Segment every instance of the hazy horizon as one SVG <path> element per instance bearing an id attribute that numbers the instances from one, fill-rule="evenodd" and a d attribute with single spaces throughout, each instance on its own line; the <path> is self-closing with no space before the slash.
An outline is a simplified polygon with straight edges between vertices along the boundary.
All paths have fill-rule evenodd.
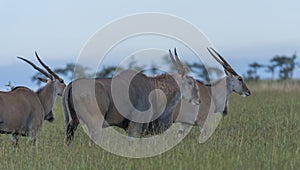
<path id="1" fill-rule="evenodd" d="M 259 1 L 257 0 L 245 2 L 235 0 L 231 1 L 207 1 L 203 2 L 199 1 L 162 1 L 156 0 L 142 2 L 136 0 L 128 2 L 110 1 L 104 3 L 96 1 L 83 2 L 73 1 L 54 1 L 48 2 L 26 1 L 0 1 L 0 13 L 2 24 L 0 28 L 0 44 L 1 48 L 0 53 L 0 89 L 5 89 L 5 85 L 10 81 L 17 85 L 21 85 L 32 86 L 30 78 L 37 72 L 17 59 L 16 56 L 23 56 L 34 61 L 34 51 L 38 51 L 43 60 L 52 68 L 62 67 L 68 63 L 75 63 L 83 46 L 94 33 L 106 25 L 119 18 L 134 14 L 148 12 L 154 12 L 168 14 L 177 16 L 191 23 L 205 34 L 214 45 L 218 51 L 222 54 L 239 74 L 243 75 L 248 68 L 248 64 L 255 61 L 266 65 L 270 59 L 276 55 L 285 55 L 290 56 L 296 53 L 299 58 L 300 40 L 300 35 L 298 31 L 300 27 L 300 12 L 298 9 L 300 2 L 295 0 L 279 1 Z M 184 50 L 181 54 L 182 59 L 189 56 Z M 300 77 L 299 68 L 294 73 L 294 77 Z M 121 57 L 125 49 L 119 51 L 117 55 Z M 116 59 L 113 57 L 111 63 Z"/>

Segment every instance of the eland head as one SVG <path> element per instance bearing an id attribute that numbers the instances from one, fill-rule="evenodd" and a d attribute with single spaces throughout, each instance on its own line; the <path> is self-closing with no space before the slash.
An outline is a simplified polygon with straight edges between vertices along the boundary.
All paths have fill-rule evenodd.
<path id="1" fill-rule="evenodd" d="M 184 100 L 186 100 L 191 103 L 195 105 L 199 105 L 200 101 L 200 96 L 199 98 L 197 82 L 193 77 L 187 75 L 187 71 L 184 67 L 177 54 L 176 48 L 174 48 L 174 50 L 175 58 L 173 55 L 170 49 L 169 51 L 169 55 L 173 64 L 176 68 L 179 74 L 172 75 L 176 80 L 180 88 L 181 93 L 183 101 Z"/>
<path id="2" fill-rule="evenodd" d="M 222 65 L 226 75 L 227 75 L 227 79 L 229 84 L 230 90 L 231 90 L 236 93 L 243 96 L 249 96 L 251 95 L 251 91 L 248 88 L 242 77 L 238 74 L 234 70 L 228 63 L 217 51 L 212 48 L 208 48 L 209 53 L 211 54 L 218 63 Z"/>

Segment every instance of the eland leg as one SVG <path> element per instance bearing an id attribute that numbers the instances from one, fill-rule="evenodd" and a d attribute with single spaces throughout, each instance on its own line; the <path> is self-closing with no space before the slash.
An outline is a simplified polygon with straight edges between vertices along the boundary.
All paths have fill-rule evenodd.
<path id="1" fill-rule="evenodd" d="M 31 143 L 33 146 L 37 146 L 37 139 L 36 138 L 37 132 L 33 131 L 31 131 L 30 133 L 29 131 L 27 143 Z"/>
<path id="2" fill-rule="evenodd" d="M 12 133 L 11 136 L 11 140 L 14 147 L 17 147 L 18 145 L 18 138 L 16 133 Z"/>
<path id="3" fill-rule="evenodd" d="M 131 121 L 129 124 L 128 129 L 128 139 L 129 145 L 133 145 L 134 143 L 134 139 L 137 138 L 141 139 L 143 131 L 143 127 L 144 125 L 143 123 L 139 123 Z M 141 140 L 138 141 L 141 142 Z"/>
<path id="4" fill-rule="evenodd" d="M 64 140 L 64 144 L 67 146 L 69 146 L 71 144 L 74 137 L 74 134 L 79 124 L 79 122 L 77 118 L 76 120 L 72 120 L 67 124 L 66 131 L 66 135 Z"/>
<path id="5" fill-rule="evenodd" d="M 84 125 L 82 126 L 86 126 L 88 131 L 88 134 L 90 138 L 89 142 L 89 146 L 93 146 L 97 145 L 101 143 L 101 135 L 102 127 L 101 123 L 98 123 L 92 126 L 90 125 Z"/>
<path id="6" fill-rule="evenodd" d="M 180 123 L 180 126 L 178 132 L 178 138 L 180 139 L 184 136 L 186 132 L 189 127 L 189 125 L 185 123 Z"/>

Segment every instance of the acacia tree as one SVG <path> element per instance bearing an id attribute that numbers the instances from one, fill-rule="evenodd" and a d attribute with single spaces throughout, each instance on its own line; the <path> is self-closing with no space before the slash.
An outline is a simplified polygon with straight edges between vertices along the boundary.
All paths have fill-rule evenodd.
<path id="1" fill-rule="evenodd" d="M 249 80 L 259 80 L 260 78 L 260 76 L 258 74 L 258 69 L 262 68 L 263 66 L 263 65 L 256 62 L 252 62 L 254 63 L 250 63 L 248 66 L 250 67 L 248 71 L 247 70 L 247 75 L 246 79 Z"/>
<path id="2" fill-rule="evenodd" d="M 190 63 L 192 64 L 187 63 L 186 65 L 190 68 L 193 73 L 196 73 L 195 76 L 201 79 L 206 83 L 209 83 L 214 80 L 217 79 L 222 76 L 224 72 L 218 68 L 216 67 L 205 67 L 205 65 L 200 63 Z"/>
<path id="3" fill-rule="evenodd" d="M 269 73 L 271 73 L 271 80 L 274 80 L 275 75 L 275 71 L 276 65 L 270 64 L 271 65 L 266 65 L 265 68 L 266 68 L 265 71 Z"/>
<path id="4" fill-rule="evenodd" d="M 74 78 L 72 77 L 81 78 L 86 77 L 90 77 L 92 76 L 88 73 L 89 69 L 88 67 L 84 67 L 84 66 L 72 63 L 67 63 L 65 67 L 61 68 L 57 68 L 53 70 L 56 73 L 64 76 L 68 79 L 71 80 Z M 39 73 L 37 73 L 31 77 L 32 81 L 39 85 L 41 84 L 41 81 L 38 80 L 38 78 L 46 78 L 43 74 Z M 74 72 L 74 70 L 76 67 L 76 72 Z"/>
<path id="5" fill-rule="evenodd" d="M 101 78 L 106 77 L 111 77 L 115 74 L 117 70 L 120 71 L 124 69 L 118 67 L 112 66 L 108 66 L 110 67 L 105 67 L 100 71 L 96 73 L 96 77 L 103 77 Z"/>
<path id="6" fill-rule="evenodd" d="M 61 74 L 68 77 L 70 80 L 74 78 L 78 78 L 91 77 L 91 75 L 87 72 L 91 69 L 90 68 L 82 66 L 82 65 L 72 63 L 68 63 L 64 68 L 58 68 L 54 70 L 56 73 Z M 75 70 L 76 68 L 76 72 Z"/>
<path id="7" fill-rule="evenodd" d="M 276 68 L 273 69 L 278 69 L 278 73 L 279 79 L 283 80 L 290 79 L 294 76 L 293 75 L 294 69 L 298 66 L 299 68 L 299 64 L 300 63 L 296 62 L 296 58 L 297 58 L 296 54 L 294 54 L 290 57 L 284 56 L 276 56 L 270 60 L 271 64 L 272 65 Z"/>

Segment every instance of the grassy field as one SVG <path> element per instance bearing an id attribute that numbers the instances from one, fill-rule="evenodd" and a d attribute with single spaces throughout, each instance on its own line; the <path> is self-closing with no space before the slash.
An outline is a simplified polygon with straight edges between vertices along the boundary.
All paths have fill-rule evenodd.
<path id="1" fill-rule="evenodd" d="M 34 147 L 27 143 L 25 138 L 20 139 L 20 146 L 14 149 L 11 145 L 9 135 L 0 135 L 0 169 L 114 169 L 205 169 L 299 169 L 300 165 L 300 85 L 297 83 L 268 83 L 249 83 L 252 93 L 251 97 L 243 98 L 235 94 L 230 97 L 229 110 L 228 115 L 224 117 L 216 131 L 210 139 L 205 144 L 199 144 L 198 139 L 200 133 L 198 127 L 194 127 L 185 139 L 175 147 L 169 151 L 158 156 L 150 158 L 136 159 L 124 158 L 110 153 L 96 146 L 88 146 L 88 137 L 80 127 L 77 131 L 74 143 L 69 147 L 63 146 L 64 132 L 62 110 L 59 101 L 55 106 L 54 110 L 56 118 L 54 123 L 45 122 L 38 136 L 38 146 Z"/>

